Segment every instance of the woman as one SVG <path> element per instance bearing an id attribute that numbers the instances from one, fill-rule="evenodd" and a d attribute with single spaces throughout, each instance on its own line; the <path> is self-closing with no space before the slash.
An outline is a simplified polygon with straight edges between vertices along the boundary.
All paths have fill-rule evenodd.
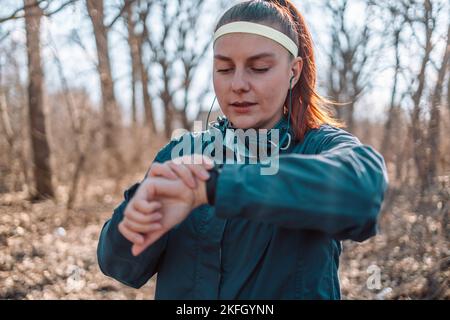
<path id="1" fill-rule="evenodd" d="M 155 299 L 340 299 L 338 271 L 341 239 L 362 241 L 376 234 L 377 218 L 387 184 L 386 170 L 382 157 L 370 147 L 361 144 L 357 138 L 342 130 L 323 107 L 326 101 L 315 92 L 316 71 L 311 37 L 303 18 L 291 1 L 265 1 L 255 0 L 237 4 L 223 15 L 216 28 L 214 48 L 214 87 L 221 109 L 226 117 L 201 134 L 188 134 L 167 144 L 157 155 L 145 179 L 125 192 L 125 199 L 102 229 L 98 249 L 99 264 L 105 274 L 137 289 L 158 273 Z M 176 158 L 179 153 L 174 151 L 186 138 L 194 143 L 217 130 L 222 133 L 229 129 L 256 129 L 265 134 L 272 151 L 266 159 L 277 159 L 277 169 L 275 174 L 262 174 L 262 160 L 252 164 L 233 161 L 222 164 L 215 158 L 215 165 L 205 156 L 195 156 L 194 162 L 188 154 L 198 153 L 193 148 L 181 158 Z M 256 140 L 246 140 L 242 148 L 232 148 L 234 161 L 238 154 L 250 159 L 249 147 L 255 143 L 259 148 L 263 145 L 259 135 Z M 273 132 L 279 132 L 280 141 L 275 141 Z M 224 149 L 228 149 L 228 140 L 223 138 Z M 215 144 L 212 157 L 220 150 Z M 206 144 L 201 140 L 203 153 Z"/>

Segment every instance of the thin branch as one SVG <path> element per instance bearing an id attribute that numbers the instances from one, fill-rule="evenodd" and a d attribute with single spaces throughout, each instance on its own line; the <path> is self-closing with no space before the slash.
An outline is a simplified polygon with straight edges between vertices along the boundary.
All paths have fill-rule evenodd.
<path id="1" fill-rule="evenodd" d="M 0 43 L 4 40 L 9 36 L 11 32 L 9 31 L 7 32 L 3 35 L 0 37 Z"/>
<path id="2" fill-rule="evenodd" d="M 69 0 L 64 3 L 57 8 L 51 11 L 47 12 L 44 11 L 50 6 L 50 1 L 46 0 L 36 0 L 36 2 L 32 4 L 25 5 L 17 9 L 11 14 L 8 16 L 1 18 L 0 19 L 0 24 L 7 21 L 12 20 L 25 18 L 27 16 L 23 13 L 21 13 L 27 9 L 37 6 L 40 6 L 40 4 L 45 3 L 44 8 L 42 8 L 44 16 L 48 17 L 59 12 L 67 6 L 79 0 Z"/>
<path id="3" fill-rule="evenodd" d="M 24 18 L 26 16 L 24 15 L 19 15 L 20 13 L 26 9 L 39 5 L 44 2 L 45 2 L 49 0 L 39 0 L 35 2 L 37 3 L 25 5 L 19 8 L 18 8 L 12 13 L 8 16 L 1 18 L 0 19 L 0 23 L 7 22 L 5 21 L 16 19 Z"/>
<path id="4" fill-rule="evenodd" d="M 135 0 L 126 0 L 119 12 L 113 19 L 109 24 L 105 25 L 106 29 L 108 30 L 112 28 L 115 23 L 122 17 L 130 5 L 137 1 Z"/>
<path id="5" fill-rule="evenodd" d="M 69 5 L 74 3 L 78 1 L 79 0 L 68 0 L 68 1 L 64 3 L 59 7 L 58 8 L 53 10 L 53 11 L 48 12 L 44 12 L 44 16 L 48 17 L 59 12 Z"/>

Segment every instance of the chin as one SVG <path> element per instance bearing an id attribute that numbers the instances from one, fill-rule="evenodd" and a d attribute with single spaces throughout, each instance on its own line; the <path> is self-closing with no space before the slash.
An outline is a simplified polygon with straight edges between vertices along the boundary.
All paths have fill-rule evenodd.
<path id="1" fill-rule="evenodd" d="M 235 128 L 244 129 L 255 128 L 257 122 L 256 120 L 249 117 L 244 116 L 241 116 L 237 117 L 233 117 L 229 118 L 229 119 Z"/>

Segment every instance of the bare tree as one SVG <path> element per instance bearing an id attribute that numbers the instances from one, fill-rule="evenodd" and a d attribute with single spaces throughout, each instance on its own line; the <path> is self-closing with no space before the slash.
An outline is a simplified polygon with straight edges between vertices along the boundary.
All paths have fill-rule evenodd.
<path id="1" fill-rule="evenodd" d="M 439 35 L 438 20 L 445 6 L 442 2 L 429 0 L 403 0 L 393 3 L 386 1 L 378 1 L 375 5 L 386 8 L 394 19 L 393 39 L 396 56 L 394 79 L 388 116 L 385 126 L 382 148 L 382 154 L 393 155 L 397 158 L 396 165 L 401 168 L 404 162 L 412 157 L 419 184 L 422 193 L 432 185 L 437 173 L 440 154 L 440 137 L 441 107 L 443 98 L 444 84 L 448 68 L 448 54 L 445 50 L 441 61 L 437 62 L 434 57 L 437 46 L 436 36 L 446 40 L 445 35 Z M 393 130 L 398 130 L 398 116 L 402 111 L 401 107 L 407 102 L 405 98 L 411 101 L 410 122 L 408 126 L 408 133 L 402 137 L 402 147 L 394 151 L 388 149 L 393 145 L 392 136 Z M 416 62 L 408 68 L 401 63 L 400 48 L 411 54 L 411 48 L 418 47 Z M 400 74 L 403 78 L 406 88 L 402 93 L 398 89 L 398 83 Z M 406 30 L 407 38 L 402 39 L 402 32 Z M 403 158 L 405 161 L 398 161 Z M 388 155 L 387 160 L 391 160 Z M 435 77 L 436 81 L 432 82 Z"/>
<path id="2" fill-rule="evenodd" d="M 29 11 L 34 7 L 38 7 L 42 9 L 40 15 L 43 16 L 50 16 L 59 12 L 69 5 L 72 4 L 79 0 L 68 0 L 60 4 L 55 8 L 49 8 L 54 1 L 42 0 L 38 0 L 23 4 L 25 5 L 16 9 L 10 14 L 6 16 L 0 18 L 0 24 L 7 21 L 17 19 L 25 18 L 27 14 L 34 15 L 33 11 Z"/>
<path id="3" fill-rule="evenodd" d="M 31 158 L 28 154 L 30 149 L 28 144 L 30 136 L 27 91 L 26 85 L 23 84 L 20 77 L 21 69 L 18 59 L 18 52 L 22 52 L 22 46 L 16 41 L 11 39 L 9 47 L 4 46 L 2 54 L 0 58 L 4 58 L 2 65 L 2 69 L 0 72 L 0 93 L 3 112 L 2 119 L 4 136 L 10 148 L 6 153 L 11 157 L 8 163 L 12 166 L 11 171 L 14 172 L 14 165 L 18 159 L 20 168 L 15 180 L 15 190 L 21 190 L 24 185 L 27 193 L 34 191 L 34 178 L 31 173 L 33 168 Z M 18 177 L 23 176 L 23 179 Z"/>
<path id="4" fill-rule="evenodd" d="M 3 134 L 10 149 L 6 152 L 10 159 L 9 163 L 14 167 L 13 164 L 14 160 L 18 160 L 21 172 L 17 176 L 23 175 L 23 182 L 29 191 L 30 178 L 29 178 L 27 161 L 23 151 L 24 147 L 20 142 L 21 134 L 21 129 L 20 125 L 17 133 L 13 128 L 13 124 L 12 123 L 5 92 L 0 87 L 0 123 L 3 130 Z M 15 181 L 18 185 L 21 179 L 20 178 Z"/>
<path id="5" fill-rule="evenodd" d="M 196 3 L 189 1 L 184 1 L 178 0 L 178 6 L 185 14 L 178 24 L 178 42 L 177 55 L 179 56 L 183 66 L 183 81 L 181 87 L 183 98 L 182 107 L 180 111 L 183 125 L 185 128 L 189 129 L 192 124 L 187 118 L 187 114 L 189 103 L 189 94 L 191 90 L 192 81 L 197 67 L 204 58 L 211 43 L 207 42 L 200 46 L 201 42 L 198 36 L 201 34 L 197 32 L 199 28 L 198 10 L 200 12 L 205 4 L 205 0 L 200 0 Z M 190 36 L 194 38 L 190 42 L 196 44 L 194 48 L 188 46 Z"/>
<path id="6" fill-rule="evenodd" d="M 441 108 L 443 97 L 443 90 L 445 78 L 448 69 L 450 53 L 450 25 L 449 23 L 447 34 L 447 39 L 441 64 L 438 71 L 438 75 L 431 98 L 431 104 L 430 119 L 428 129 L 428 145 L 430 149 L 428 164 L 428 169 L 427 186 L 433 185 L 437 172 L 437 167 L 440 154 L 440 138 Z"/>
<path id="7" fill-rule="evenodd" d="M 365 20 L 362 27 L 348 26 L 346 17 L 349 10 L 349 0 L 340 0 L 338 1 L 327 1 L 325 7 L 331 15 L 332 22 L 330 26 L 331 42 L 331 50 L 327 50 L 329 62 L 328 79 L 327 85 L 329 94 L 335 101 L 346 104 L 346 106 L 337 108 L 338 117 L 345 121 L 349 131 L 354 130 L 354 113 L 355 105 L 362 95 L 364 91 L 370 87 L 373 76 L 379 66 L 378 59 L 382 51 L 382 42 L 377 48 L 372 45 L 373 34 L 374 32 L 371 28 L 371 23 L 373 18 L 371 14 L 372 6 L 370 2 L 365 3 L 366 9 L 366 13 Z"/>
<path id="8" fill-rule="evenodd" d="M 426 84 L 426 73 L 433 47 L 432 40 L 433 32 L 435 28 L 436 19 L 433 17 L 432 2 L 429 0 L 425 0 L 423 4 L 423 14 L 419 22 L 424 27 L 425 45 L 423 46 L 424 52 L 421 61 L 419 74 L 417 76 L 418 84 L 412 95 L 413 107 L 411 128 L 414 145 L 414 158 L 418 174 L 421 181 L 425 181 L 427 177 L 426 168 L 426 162 L 423 156 L 426 141 L 424 131 L 424 127 L 421 121 L 422 106 L 421 102 Z"/>
<path id="9" fill-rule="evenodd" d="M 450 69 L 450 63 L 447 70 L 448 77 L 447 75 L 447 96 L 446 103 L 448 111 L 449 119 L 450 121 Z"/>
<path id="10" fill-rule="evenodd" d="M 138 83 L 139 75 L 139 66 L 138 62 L 139 58 L 139 43 L 135 32 L 136 24 L 134 20 L 133 13 L 133 7 L 127 4 L 131 0 L 126 0 L 123 6 L 126 6 L 125 17 L 127 27 L 128 35 L 127 39 L 130 51 L 131 63 L 131 85 L 132 93 L 131 100 L 132 118 L 132 122 L 135 127 L 137 120 L 137 103 L 136 88 Z"/>
<path id="11" fill-rule="evenodd" d="M 86 0 L 88 13 L 92 23 L 97 51 L 98 63 L 97 67 L 100 78 L 102 101 L 104 124 L 104 146 L 106 150 L 115 150 L 115 136 L 119 127 L 119 110 L 114 91 L 114 84 L 112 74 L 108 43 L 108 29 L 104 21 L 104 7 L 103 0 Z"/>
<path id="12" fill-rule="evenodd" d="M 196 74 L 197 70 L 211 43 L 209 39 L 201 41 L 201 35 L 198 30 L 204 28 L 202 25 L 203 21 L 199 17 L 207 10 L 206 1 L 202 0 L 198 1 L 184 1 L 178 0 L 174 7 L 170 7 L 168 1 L 156 0 L 160 8 L 161 12 L 160 16 L 162 29 L 160 34 L 149 33 L 148 37 L 148 41 L 152 54 L 152 62 L 161 71 L 161 88 L 158 93 L 158 97 L 162 102 L 164 108 L 165 116 L 164 124 L 165 130 L 165 134 L 168 138 L 172 131 L 175 120 L 179 120 L 181 125 L 190 129 L 191 123 L 187 117 L 193 78 Z M 175 79 L 181 75 L 181 85 L 174 85 Z M 175 95 L 180 95 L 182 98 L 182 103 L 176 102 Z M 175 40 L 176 50 L 171 49 L 171 40 Z M 217 5 L 221 8 L 225 7 L 225 2 L 219 2 Z M 177 70 L 176 67 L 181 65 L 181 70 Z M 203 30 L 202 34 L 206 34 Z"/>
<path id="13" fill-rule="evenodd" d="M 389 108 L 387 116 L 387 120 L 385 123 L 381 148 L 381 152 L 387 161 L 391 160 L 394 154 L 392 149 L 393 143 L 392 135 L 396 133 L 398 137 L 398 129 L 400 118 L 400 106 L 402 102 L 401 99 L 398 99 L 399 93 L 399 81 L 403 68 L 401 62 L 400 52 L 403 45 L 402 38 L 402 34 L 405 29 L 406 16 L 403 13 L 404 8 L 404 3 L 399 1 L 395 2 L 386 1 L 386 2 L 381 1 L 375 4 L 382 8 L 382 15 L 386 16 L 388 14 L 387 22 L 392 26 L 391 37 L 392 35 L 392 43 L 395 56 L 394 71 L 394 79 L 391 90 Z M 398 150 L 395 155 L 399 156 Z"/>
<path id="14" fill-rule="evenodd" d="M 28 101 L 31 138 L 33 155 L 34 173 L 36 185 L 36 198 L 49 197 L 54 197 L 54 193 L 52 183 L 52 174 L 50 162 L 50 150 L 48 142 L 43 102 L 43 72 L 41 64 L 40 43 L 40 27 L 41 23 L 42 9 L 36 4 L 36 0 L 25 0 L 25 22 L 27 49 L 29 85 L 28 86 Z"/>
<path id="15" fill-rule="evenodd" d="M 146 21 L 154 1 L 146 1 L 145 3 L 137 2 L 137 6 L 131 5 L 132 0 L 126 0 L 125 5 L 129 4 L 126 13 L 126 17 L 128 32 L 128 40 L 131 52 L 132 62 L 132 73 L 135 73 L 135 82 L 139 77 L 142 87 L 142 94 L 145 118 L 145 123 L 150 130 L 152 134 L 156 133 L 155 123 L 153 111 L 153 105 L 149 90 L 149 82 L 148 67 L 144 60 L 144 46 L 149 35 L 149 32 L 147 28 Z M 138 21 L 134 20 L 133 16 L 135 8 L 139 9 L 137 13 L 139 17 Z M 135 30 L 138 22 L 142 29 L 139 33 Z"/>
<path id="16" fill-rule="evenodd" d="M 62 87 L 62 96 L 67 108 L 70 128 L 73 138 L 75 150 L 74 160 L 75 164 L 69 188 L 66 206 L 67 209 L 72 209 L 78 193 L 78 188 L 81 176 L 85 168 L 85 164 L 89 153 L 92 148 L 92 142 L 94 138 L 94 132 L 92 129 L 88 131 L 86 128 L 87 117 L 89 113 L 86 109 L 86 99 L 82 99 L 81 103 L 76 104 L 73 98 L 68 81 L 64 73 L 63 63 L 62 62 L 56 46 L 51 36 L 49 36 L 52 46 L 54 57 Z"/>
<path id="17" fill-rule="evenodd" d="M 100 79 L 102 102 L 103 119 L 104 141 L 104 149 L 107 155 L 106 164 L 107 172 L 111 177 L 119 173 L 124 164 L 124 159 L 118 148 L 117 139 L 120 135 L 121 125 L 121 120 L 119 107 L 115 96 L 108 42 L 108 33 L 109 29 L 117 19 L 114 19 L 109 25 L 105 25 L 104 8 L 103 0 L 86 0 L 87 10 L 92 23 L 97 52 L 97 60 L 98 58 L 97 68 Z"/>
<path id="18" fill-rule="evenodd" d="M 171 67 L 175 62 L 174 54 L 170 55 L 170 51 L 167 46 L 169 41 L 170 34 L 174 28 L 175 24 L 181 12 L 178 7 L 173 15 L 170 12 L 169 4 L 167 1 L 157 0 L 162 12 L 161 16 L 162 28 L 160 39 L 155 39 L 155 35 L 149 34 L 147 38 L 152 54 L 152 61 L 154 62 L 160 67 L 162 75 L 162 88 L 159 93 L 159 96 L 163 104 L 164 110 L 164 128 L 166 137 L 170 137 L 172 131 L 172 127 L 174 116 L 174 104 L 173 97 L 174 93 L 170 87 L 170 83 L 174 76 Z M 144 24 L 148 24 L 146 20 Z"/>

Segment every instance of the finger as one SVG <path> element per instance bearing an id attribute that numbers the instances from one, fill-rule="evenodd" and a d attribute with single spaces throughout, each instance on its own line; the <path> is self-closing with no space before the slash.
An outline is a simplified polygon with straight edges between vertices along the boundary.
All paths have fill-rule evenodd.
<path id="1" fill-rule="evenodd" d="M 151 167 L 149 174 L 149 176 L 161 176 L 170 179 L 176 179 L 178 178 L 175 172 L 173 172 L 171 168 L 165 164 L 158 163 L 154 163 Z"/>
<path id="2" fill-rule="evenodd" d="M 157 231 L 147 234 L 143 243 L 141 244 L 134 244 L 132 247 L 132 253 L 134 256 L 138 256 L 140 254 L 159 239 L 159 238 L 167 232 L 167 230 L 159 230 L 161 231 Z"/>
<path id="3" fill-rule="evenodd" d="M 161 208 L 162 206 L 160 202 L 156 201 L 149 201 L 151 202 L 141 199 L 136 199 L 136 201 L 133 201 L 133 208 L 139 213 L 145 214 L 149 214 Z"/>
<path id="4" fill-rule="evenodd" d="M 176 158 L 172 160 L 173 163 L 178 164 L 183 164 L 188 165 L 195 164 L 204 166 L 207 169 L 212 169 L 214 166 L 214 161 L 210 158 L 206 156 L 199 154 L 191 154 L 193 155 L 188 155 Z"/>
<path id="5" fill-rule="evenodd" d="M 168 198 L 173 198 L 179 196 L 179 192 L 189 192 L 194 193 L 195 191 L 184 183 L 180 183 L 180 179 L 178 180 L 171 180 L 163 178 L 154 178 L 154 196 L 159 199 Z M 187 199 L 182 200 L 187 202 Z"/>
<path id="6" fill-rule="evenodd" d="M 195 165 L 186 165 L 196 177 L 204 181 L 208 180 L 210 176 L 207 169 L 204 167 L 200 165 Z"/>
<path id="7" fill-rule="evenodd" d="M 137 201 L 139 199 L 146 201 L 149 201 L 150 199 L 154 199 L 155 192 L 154 185 L 152 181 L 152 180 L 156 178 L 150 177 L 146 177 L 142 183 L 141 183 L 133 197 L 133 201 Z M 131 205 L 131 201 L 127 206 L 128 207 L 132 206 Z"/>
<path id="8" fill-rule="evenodd" d="M 158 178 L 146 178 L 145 180 L 145 184 L 143 192 L 146 194 L 141 197 L 147 201 L 153 199 L 155 199 L 154 198 L 156 194 L 155 184 L 153 180 Z"/>
<path id="9" fill-rule="evenodd" d="M 158 221 L 162 218 L 162 214 L 161 213 L 156 211 L 151 213 L 146 213 L 146 214 L 130 209 L 124 214 L 127 219 L 139 224 L 149 224 L 149 223 Z"/>
<path id="10" fill-rule="evenodd" d="M 175 171 L 179 178 L 181 178 L 186 185 L 193 189 L 197 187 L 197 185 L 194 177 L 191 171 L 183 164 L 176 164 L 171 162 L 167 162 L 173 171 Z"/>
<path id="11" fill-rule="evenodd" d="M 129 219 L 125 219 L 124 222 L 125 226 L 130 230 L 134 232 L 141 233 L 146 233 L 157 230 L 161 228 L 162 228 L 162 224 L 159 222 L 153 222 L 145 224 L 146 223 L 138 223 L 133 221 Z M 159 220 L 162 216 L 161 213 L 160 215 Z M 142 240 L 141 243 L 143 242 Z"/>
<path id="12" fill-rule="evenodd" d="M 210 158 L 206 156 L 202 156 L 203 162 L 203 164 L 208 170 L 213 168 L 214 166 L 214 161 Z"/>
<path id="13" fill-rule="evenodd" d="M 123 220 L 118 226 L 119 231 L 126 239 L 135 244 L 143 244 L 144 242 L 144 238 L 141 234 L 134 232 L 127 228 Z"/>
<path id="14" fill-rule="evenodd" d="M 195 153 L 193 161 L 194 160 L 193 164 L 196 164 L 201 165 L 207 169 L 211 169 L 214 167 L 214 163 L 212 159 L 206 156 L 198 154 L 196 154 Z"/>

